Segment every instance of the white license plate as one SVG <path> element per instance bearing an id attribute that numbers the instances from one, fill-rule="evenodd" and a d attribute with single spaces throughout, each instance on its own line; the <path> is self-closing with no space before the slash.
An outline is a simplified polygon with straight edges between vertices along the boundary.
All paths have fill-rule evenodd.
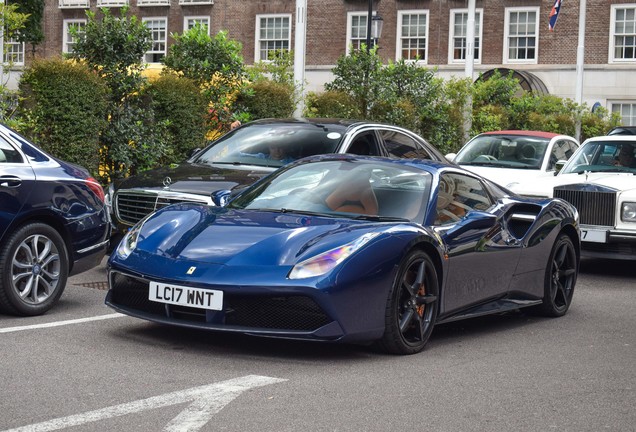
<path id="1" fill-rule="evenodd" d="M 581 229 L 581 241 L 588 242 L 603 243 L 607 243 L 607 238 L 608 232 L 607 230 L 585 229 Z"/>
<path id="2" fill-rule="evenodd" d="M 223 292 L 218 290 L 214 290 L 195 288 L 155 282 L 150 282 L 149 289 L 149 300 L 162 303 L 193 307 L 214 310 L 222 310 L 223 300 Z"/>

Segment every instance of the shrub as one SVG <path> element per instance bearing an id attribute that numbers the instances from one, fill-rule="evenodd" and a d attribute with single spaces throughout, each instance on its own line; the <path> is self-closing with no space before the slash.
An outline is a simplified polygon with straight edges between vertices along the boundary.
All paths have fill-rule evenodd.
<path id="1" fill-rule="evenodd" d="M 294 92 L 293 88 L 287 85 L 268 80 L 260 80 L 250 85 L 250 92 L 241 92 L 236 101 L 236 110 L 249 112 L 251 118 L 255 119 L 271 117 L 279 117 L 284 118 L 292 116 L 295 108 L 294 99 Z"/>
<path id="2" fill-rule="evenodd" d="M 57 157 L 86 167 L 95 177 L 98 173 L 100 144 L 99 139 L 101 130 L 105 123 L 106 113 L 107 87 L 99 77 L 82 64 L 68 62 L 60 59 L 36 60 L 24 71 L 19 86 L 22 97 L 20 111 L 24 118 L 24 133 L 45 150 Z"/>
<path id="3" fill-rule="evenodd" d="M 306 95 L 304 117 L 333 118 L 360 118 L 360 113 L 353 99 L 347 93 L 339 91 L 328 91 L 319 93 L 310 92 Z"/>
<path id="4" fill-rule="evenodd" d="M 162 163 L 166 164 L 182 161 L 188 157 L 195 148 L 204 147 L 207 128 L 205 115 L 207 106 L 207 99 L 200 91 L 199 87 L 190 79 L 170 74 L 164 74 L 150 82 L 143 92 L 147 98 L 146 103 L 150 106 L 155 115 L 155 121 L 166 123 L 168 135 L 166 139 L 168 144 Z"/>

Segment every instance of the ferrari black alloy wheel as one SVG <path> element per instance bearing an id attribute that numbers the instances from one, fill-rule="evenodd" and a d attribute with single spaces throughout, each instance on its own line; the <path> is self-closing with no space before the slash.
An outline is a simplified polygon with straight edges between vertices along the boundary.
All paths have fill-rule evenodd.
<path id="1" fill-rule="evenodd" d="M 437 274 L 434 266 L 429 256 L 422 251 L 417 250 L 410 253 L 402 263 L 388 298 L 385 317 L 385 332 L 379 343 L 380 348 L 387 352 L 397 354 L 413 354 L 421 351 L 425 346 L 432 332 L 438 312 L 439 287 Z"/>
<path id="2" fill-rule="evenodd" d="M 8 237 L 6 244 L 0 252 L 0 311 L 16 315 L 34 316 L 44 313 L 54 305 L 62 294 L 66 284 L 68 273 L 68 256 L 65 244 L 58 232 L 50 226 L 39 223 L 33 223 L 21 227 Z"/>
<path id="3" fill-rule="evenodd" d="M 563 234 L 556 240 L 550 255 L 546 272 L 544 286 L 544 293 L 543 304 L 539 306 L 538 310 L 545 316 L 557 317 L 562 316 L 566 313 L 571 303 L 576 282 L 579 264 L 573 243 L 567 235 Z"/>

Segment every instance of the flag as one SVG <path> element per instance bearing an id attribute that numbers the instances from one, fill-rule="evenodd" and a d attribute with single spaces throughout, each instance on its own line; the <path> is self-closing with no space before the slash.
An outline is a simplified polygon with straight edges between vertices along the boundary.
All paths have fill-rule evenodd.
<path id="1" fill-rule="evenodd" d="M 549 15 L 549 30 L 553 32 L 557 21 L 561 6 L 562 0 L 555 0 L 552 8 Z"/>

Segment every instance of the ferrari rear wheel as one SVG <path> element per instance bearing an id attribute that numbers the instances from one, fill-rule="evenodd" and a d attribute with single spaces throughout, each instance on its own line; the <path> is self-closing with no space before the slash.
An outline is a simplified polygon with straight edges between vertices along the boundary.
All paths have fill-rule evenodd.
<path id="1" fill-rule="evenodd" d="M 556 317 L 563 316 L 567 311 L 571 303 L 576 282 L 578 270 L 578 262 L 576 252 L 573 243 L 567 235 L 563 234 L 556 240 L 550 255 L 546 272 L 544 284 L 544 294 L 543 303 L 535 310 L 545 316 Z"/>
<path id="2" fill-rule="evenodd" d="M 0 254 L 0 311 L 15 315 L 31 316 L 43 314 L 51 308 L 58 300 L 62 294 L 66 284 L 68 273 L 68 256 L 65 244 L 62 238 L 55 229 L 45 224 L 39 223 L 31 223 L 18 229 L 8 238 L 4 247 Z"/>
<path id="3" fill-rule="evenodd" d="M 385 317 L 385 331 L 383 337 L 378 343 L 381 349 L 389 353 L 398 354 L 413 354 L 423 350 L 432 332 L 438 312 L 439 302 L 439 290 L 437 273 L 430 257 L 422 251 L 417 250 L 410 253 L 402 263 L 388 298 Z"/>

